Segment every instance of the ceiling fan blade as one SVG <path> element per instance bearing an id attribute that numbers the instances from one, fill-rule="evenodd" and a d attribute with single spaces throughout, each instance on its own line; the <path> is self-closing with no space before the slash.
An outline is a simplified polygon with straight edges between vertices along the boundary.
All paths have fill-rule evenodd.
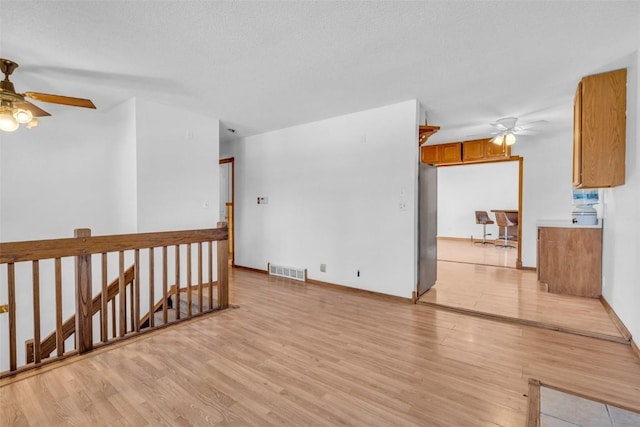
<path id="1" fill-rule="evenodd" d="M 19 108 L 30 111 L 34 117 L 39 117 L 50 116 L 51 114 L 31 103 L 27 101 L 14 101 L 13 104 L 14 107 Z"/>
<path id="2" fill-rule="evenodd" d="M 482 139 L 491 139 L 500 133 L 501 132 L 489 132 L 491 133 L 478 134 L 466 135 L 465 138 Z"/>
<path id="3" fill-rule="evenodd" d="M 525 130 L 531 127 L 538 125 L 546 124 L 549 122 L 546 120 L 538 120 L 536 121 L 528 122 L 520 124 L 516 127 Z"/>
<path id="4" fill-rule="evenodd" d="M 25 92 L 23 95 L 38 101 L 65 105 L 95 109 L 96 108 L 92 101 L 88 99 L 69 97 L 65 96 L 48 94 L 33 92 Z"/>

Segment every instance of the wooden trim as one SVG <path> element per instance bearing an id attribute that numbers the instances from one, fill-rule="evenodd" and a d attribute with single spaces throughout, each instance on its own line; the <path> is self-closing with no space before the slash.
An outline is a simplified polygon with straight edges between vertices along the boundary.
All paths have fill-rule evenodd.
<path id="1" fill-rule="evenodd" d="M 237 265 L 233 265 L 233 269 L 234 268 L 242 270 L 254 272 L 264 274 L 268 274 L 268 269 L 266 270 L 259 269 L 245 266 Z"/>
<path id="2" fill-rule="evenodd" d="M 605 310 L 618 330 L 621 334 L 626 340 L 630 341 L 632 336 L 630 332 L 621 320 L 617 315 L 613 309 L 602 295 L 600 295 L 599 299 L 603 306 L 604 306 Z"/>
<path id="3" fill-rule="evenodd" d="M 528 383 L 528 399 L 527 422 L 526 427 L 540 427 L 540 382 L 537 380 L 529 378 Z"/>
<path id="4" fill-rule="evenodd" d="M 517 235 L 518 243 L 517 247 L 516 268 L 518 269 L 522 269 L 522 230 L 523 196 L 523 171 L 524 167 L 523 162 L 523 158 L 519 156 L 513 156 L 517 157 L 519 169 L 518 174 L 518 220 Z"/>
<path id="5" fill-rule="evenodd" d="M 417 292 L 418 291 L 413 291 L 412 294 L 411 300 L 412 304 L 416 304 L 419 299 Z M 417 282 L 416 284 L 416 288 L 417 290 L 419 285 Z"/>
<path id="6" fill-rule="evenodd" d="M 203 242 L 224 240 L 228 240 L 228 229 L 224 228 L 146 233 L 56 239 L 0 243 L 0 264 L 37 260 L 61 257 L 82 256 L 99 253 L 120 251 Z"/>
<path id="7" fill-rule="evenodd" d="M 538 269 L 535 267 L 530 267 L 524 266 L 520 266 L 519 269 L 530 271 L 535 271 Z"/>
<path id="8" fill-rule="evenodd" d="M 426 305 L 435 308 L 457 313 L 513 324 L 517 324 L 534 327 L 588 337 L 624 344 L 629 344 L 629 341 L 624 339 L 623 337 L 619 337 L 562 326 L 555 325 L 544 322 L 532 320 L 515 318 L 498 314 L 478 312 L 478 311 L 419 300 L 418 304 Z"/>
<path id="9" fill-rule="evenodd" d="M 219 159 L 219 164 L 231 163 L 231 187 L 232 191 L 231 198 L 231 202 L 233 206 L 231 213 L 232 218 L 231 219 L 232 232 L 234 237 L 232 242 L 230 242 L 231 246 L 230 248 L 231 252 L 231 265 L 235 267 L 235 212 L 236 208 L 235 201 L 235 159 L 234 157 Z"/>
<path id="10" fill-rule="evenodd" d="M 638 407 L 629 407 L 609 400 L 596 397 L 572 390 L 563 387 L 550 384 L 546 382 L 539 382 L 539 386 L 548 388 L 556 390 L 560 392 L 573 395 L 584 399 L 593 401 L 612 406 L 633 412 L 638 412 Z"/>
<path id="11" fill-rule="evenodd" d="M 379 292 L 350 287 L 345 285 L 330 283 L 308 278 L 307 283 L 320 286 L 332 288 L 342 291 L 359 294 L 366 296 L 374 297 L 391 301 L 407 303 L 413 303 L 412 298 L 408 298 L 381 293 Z"/>
<path id="12" fill-rule="evenodd" d="M 441 236 L 437 236 L 437 240 L 441 240 L 458 241 L 472 241 L 472 239 L 464 237 L 451 237 Z M 490 242 L 492 240 L 487 240 L 487 242 Z"/>
<path id="13" fill-rule="evenodd" d="M 632 338 L 630 341 L 630 343 L 632 350 L 639 359 L 640 359 L 640 349 L 636 343 Z"/>

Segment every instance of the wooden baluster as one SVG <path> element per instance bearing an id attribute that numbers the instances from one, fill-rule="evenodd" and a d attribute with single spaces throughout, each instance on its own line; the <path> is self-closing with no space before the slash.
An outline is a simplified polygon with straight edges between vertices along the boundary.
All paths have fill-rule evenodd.
<path id="1" fill-rule="evenodd" d="M 129 316 L 130 326 L 129 331 L 134 331 L 135 327 L 134 323 L 135 313 L 134 290 L 134 285 L 135 279 L 131 282 L 129 282 L 125 285 L 128 287 L 129 293 L 128 303 L 129 305 L 129 312 L 128 310 Z M 134 263 L 135 265 L 135 260 Z M 135 272 L 134 275 L 135 277 Z"/>
<path id="2" fill-rule="evenodd" d="M 62 305 L 62 273 L 61 258 L 55 258 L 55 290 L 56 312 L 56 340 L 57 356 L 60 357 L 64 355 L 64 340 L 62 326 L 63 325 L 62 318 L 63 314 Z"/>
<path id="3" fill-rule="evenodd" d="M 208 241 L 208 274 L 209 306 L 210 310 L 213 310 L 213 260 L 213 253 L 212 255 L 213 246 L 212 241 Z"/>
<path id="4" fill-rule="evenodd" d="M 197 257 L 198 263 L 197 261 L 198 276 L 197 278 L 199 287 L 198 292 L 198 301 L 199 313 L 203 313 L 203 287 L 204 287 L 202 279 L 203 279 L 202 260 L 202 244 L 203 243 L 199 242 L 197 248 Z"/>
<path id="5" fill-rule="evenodd" d="M 217 240 L 217 262 L 218 272 L 217 270 L 218 278 L 218 300 L 220 308 L 224 309 L 228 307 L 228 237 L 226 240 Z M 226 227 L 228 223 L 222 222 L 218 222 L 218 227 Z"/>
<path id="6" fill-rule="evenodd" d="M 175 291 L 176 289 L 175 296 L 175 300 L 174 309 L 175 307 L 176 320 L 180 320 L 181 317 L 180 300 L 180 250 L 179 245 L 175 245 Z"/>
<path id="7" fill-rule="evenodd" d="M 116 299 L 115 297 L 111 299 L 111 322 L 112 338 L 116 338 L 117 334 L 117 326 L 116 321 L 117 317 L 116 308 Z"/>
<path id="8" fill-rule="evenodd" d="M 192 258 L 191 249 L 192 244 L 187 244 L 186 266 L 187 282 L 187 316 L 188 318 L 192 317 L 192 305 L 191 307 L 192 301 L 192 274 L 191 262 Z"/>
<path id="9" fill-rule="evenodd" d="M 154 288 L 155 285 L 154 280 L 155 275 L 154 266 L 154 248 L 149 248 L 149 328 L 154 328 L 154 313 L 155 298 L 154 293 L 155 289 Z"/>
<path id="10" fill-rule="evenodd" d="M 134 328 L 135 332 L 140 332 L 140 262 L 139 249 L 135 249 L 134 256 L 134 262 L 135 266 L 134 270 L 135 274 L 134 285 L 134 310 L 133 308 L 134 316 Z"/>
<path id="11" fill-rule="evenodd" d="M 41 355 L 40 310 L 40 291 L 39 268 L 39 261 L 35 259 L 32 263 L 33 295 L 33 309 L 34 331 L 34 345 L 33 349 L 34 355 L 34 363 L 39 364 L 41 361 Z"/>
<path id="12" fill-rule="evenodd" d="M 8 289 L 9 320 L 9 337 L 10 359 L 10 371 L 14 371 L 17 369 L 16 342 L 16 309 L 15 276 L 15 263 L 7 263 Z"/>
<path id="13" fill-rule="evenodd" d="M 105 344 L 108 340 L 108 273 L 108 268 L 107 253 L 102 253 L 102 283 L 101 300 L 100 321 L 101 341 Z"/>
<path id="14" fill-rule="evenodd" d="M 168 309 L 167 305 L 168 297 L 168 271 L 167 264 L 168 260 L 167 247 L 163 245 L 162 250 L 162 274 L 163 282 L 162 280 L 163 300 L 163 322 L 165 325 L 168 321 Z"/>
<path id="15" fill-rule="evenodd" d="M 75 257 L 76 310 L 76 328 L 75 333 L 78 352 L 81 354 L 92 350 L 93 346 L 92 319 L 92 292 L 91 255 L 81 255 Z M 79 239 L 91 237 L 91 229 L 76 229 L 73 236 Z M 36 363 L 39 358 L 36 357 Z"/>
<path id="16" fill-rule="evenodd" d="M 127 328 L 126 315 L 126 287 L 124 270 L 124 252 L 120 250 L 119 255 L 119 336 L 124 337 L 126 333 Z"/>

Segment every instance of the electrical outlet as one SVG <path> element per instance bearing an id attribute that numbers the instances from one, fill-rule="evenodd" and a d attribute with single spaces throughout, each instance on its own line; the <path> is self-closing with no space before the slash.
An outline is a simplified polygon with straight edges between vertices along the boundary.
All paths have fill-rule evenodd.
<path id="1" fill-rule="evenodd" d="M 320 272 L 326 272 L 326 264 L 320 264 Z"/>
<path id="2" fill-rule="evenodd" d="M 398 203 L 398 206 L 400 211 L 406 211 L 407 209 L 407 203 L 402 201 Z"/>

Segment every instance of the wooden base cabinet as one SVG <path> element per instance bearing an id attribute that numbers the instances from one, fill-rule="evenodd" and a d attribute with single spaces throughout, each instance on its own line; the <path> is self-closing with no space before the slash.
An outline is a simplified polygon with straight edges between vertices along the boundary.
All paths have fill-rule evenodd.
<path id="1" fill-rule="evenodd" d="M 601 293 L 602 261 L 602 228 L 558 227 L 538 227 L 538 280 L 548 285 L 549 292 L 570 295 L 588 297 L 599 297 Z"/>

